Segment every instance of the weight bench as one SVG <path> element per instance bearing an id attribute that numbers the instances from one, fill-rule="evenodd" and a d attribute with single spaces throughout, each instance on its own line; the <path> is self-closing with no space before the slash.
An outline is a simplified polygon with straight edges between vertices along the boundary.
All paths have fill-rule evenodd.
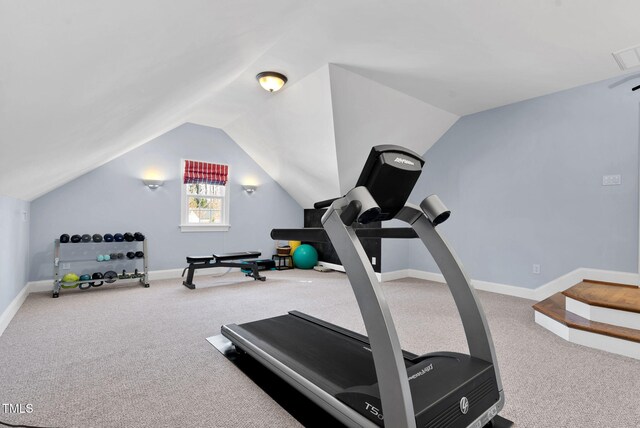
<path id="1" fill-rule="evenodd" d="M 265 281 L 266 278 L 258 274 L 259 266 L 256 261 L 242 261 L 245 259 L 254 259 L 260 256 L 261 252 L 252 251 L 247 252 L 239 252 L 223 254 L 214 254 L 211 256 L 187 256 L 186 259 L 188 266 L 182 271 L 182 277 L 188 270 L 187 279 L 183 281 L 183 285 L 190 289 L 196 289 L 193 278 L 196 269 L 202 269 L 219 267 L 240 268 L 249 271 L 244 275 L 252 277 L 256 280 Z"/>

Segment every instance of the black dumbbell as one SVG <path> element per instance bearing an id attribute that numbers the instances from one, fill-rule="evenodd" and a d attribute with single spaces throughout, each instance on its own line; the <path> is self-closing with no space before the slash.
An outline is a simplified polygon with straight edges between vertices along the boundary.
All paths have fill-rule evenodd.
<path id="1" fill-rule="evenodd" d="M 92 279 L 101 279 L 103 278 L 103 274 L 99 272 L 96 272 L 92 274 Z M 91 286 L 96 287 L 103 285 L 103 281 L 98 282 L 93 282 L 89 283 Z"/>
<path id="2" fill-rule="evenodd" d="M 110 284 L 116 282 L 117 277 L 118 279 L 118 275 L 116 272 L 112 271 L 106 271 L 104 275 L 105 282 Z"/>

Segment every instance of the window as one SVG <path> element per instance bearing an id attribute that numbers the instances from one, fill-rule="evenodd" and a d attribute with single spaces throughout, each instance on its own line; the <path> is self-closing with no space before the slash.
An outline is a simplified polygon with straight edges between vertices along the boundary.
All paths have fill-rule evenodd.
<path id="1" fill-rule="evenodd" d="M 182 164 L 183 178 L 182 190 L 181 231 L 185 232 L 198 231 L 225 231 L 229 229 L 229 193 L 226 185 L 228 180 L 228 166 L 226 165 L 188 160 L 184 160 Z"/>

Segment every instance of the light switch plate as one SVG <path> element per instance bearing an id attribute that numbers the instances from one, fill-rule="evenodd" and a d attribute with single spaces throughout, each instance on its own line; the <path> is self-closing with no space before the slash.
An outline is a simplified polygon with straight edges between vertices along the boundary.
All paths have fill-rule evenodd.
<path id="1" fill-rule="evenodd" d="M 617 174 L 618 175 L 603 175 L 602 181 L 602 185 L 605 186 L 620 185 L 621 183 L 621 175 Z"/>

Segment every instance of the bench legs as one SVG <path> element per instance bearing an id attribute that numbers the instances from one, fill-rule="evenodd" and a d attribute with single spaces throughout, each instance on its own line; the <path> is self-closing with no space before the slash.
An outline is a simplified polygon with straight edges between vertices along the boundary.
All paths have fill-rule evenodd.
<path id="1" fill-rule="evenodd" d="M 190 289 L 195 289 L 196 287 L 193 281 L 195 270 L 204 268 L 225 267 L 247 269 L 251 269 L 251 273 L 245 273 L 245 276 L 251 277 L 255 280 L 265 281 L 266 277 L 259 275 L 259 267 L 257 263 L 246 262 L 248 263 L 217 262 L 219 263 L 190 263 L 188 267 L 183 270 L 182 277 L 188 271 L 186 280 L 182 281 L 184 286 Z"/>
<path id="2" fill-rule="evenodd" d="M 252 264 L 246 264 L 247 268 L 251 268 L 251 273 L 246 273 L 245 276 L 253 277 L 255 281 L 256 280 L 264 281 L 267 279 L 259 274 L 258 265 L 254 263 L 250 263 Z"/>
<path id="3" fill-rule="evenodd" d="M 196 264 L 192 263 L 184 270 L 188 270 L 187 278 L 184 282 L 183 280 L 183 285 L 190 289 L 194 289 L 196 288 L 194 283 L 193 282 L 193 278 L 195 270 L 197 269 Z M 185 271 L 183 271 L 182 276 L 184 276 Z"/>

